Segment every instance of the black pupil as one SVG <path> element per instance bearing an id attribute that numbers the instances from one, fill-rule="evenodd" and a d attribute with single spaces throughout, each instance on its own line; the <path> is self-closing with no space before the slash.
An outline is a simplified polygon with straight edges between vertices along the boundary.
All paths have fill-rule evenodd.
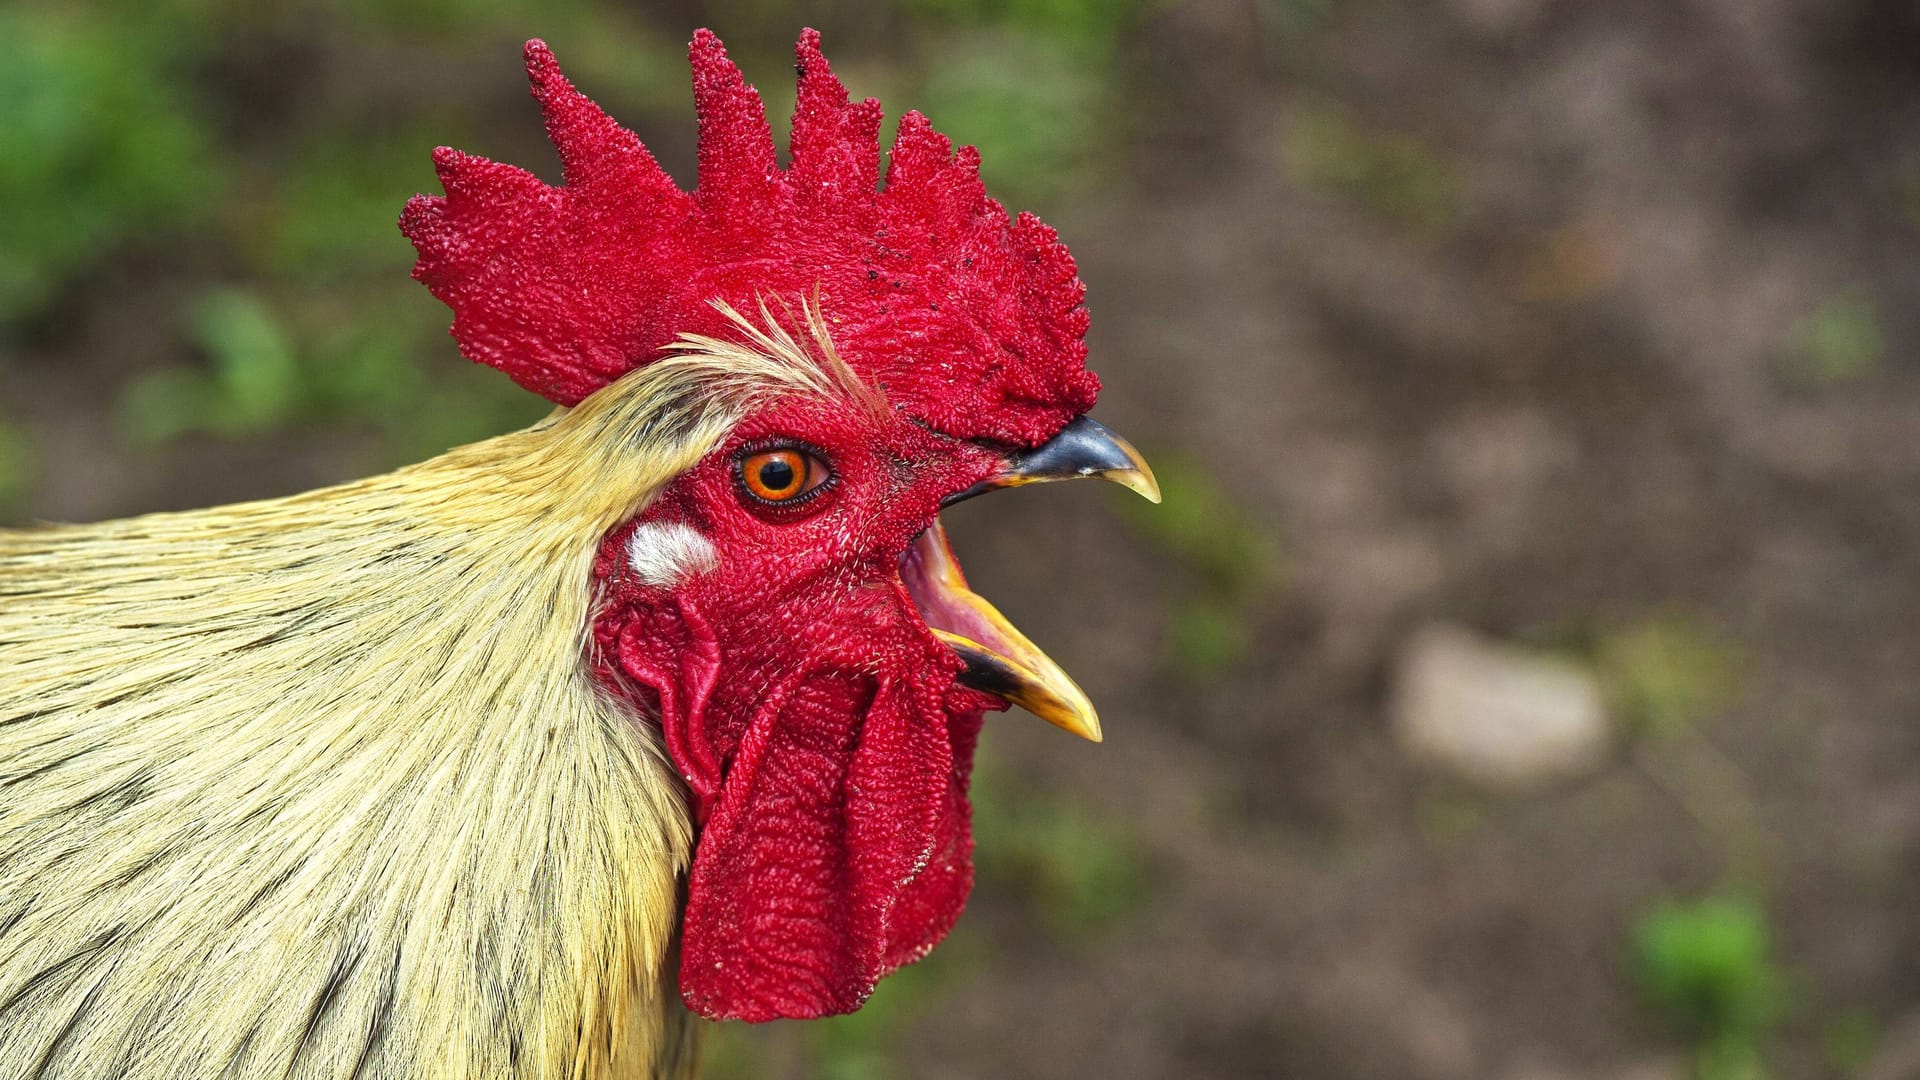
<path id="1" fill-rule="evenodd" d="M 777 459 L 764 463 L 759 469 L 759 479 L 762 486 L 769 491 L 784 491 L 793 485 L 796 479 L 795 469 L 788 461 Z"/>

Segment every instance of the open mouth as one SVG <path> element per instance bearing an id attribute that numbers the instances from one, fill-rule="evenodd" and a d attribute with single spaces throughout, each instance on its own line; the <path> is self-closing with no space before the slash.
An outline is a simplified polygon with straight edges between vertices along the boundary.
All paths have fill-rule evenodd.
<path id="1" fill-rule="evenodd" d="M 970 590 L 948 543 L 942 523 L 937 519 L 904 553 L 901 563 L 902 580 L 930 630 L 964 660 L 967 666 L 958 679 L 964 684 L 1000 697 L 1069 732 L 1099 743 L 1103 736 L 1092 702 L 1072 678 L 982 597 Z"/>
<path id="2" fill-rule="evenodd" d="M 1103 738 L 1098 717 L 1085 692 L 1051 659 L 1002 616 L 987 600 L 970 590 L 937 517 L 901 557 L 902 581 L 931 632 L 963 659 L 966 666 L 959 678 L 963 684 L 998 696 L 1067 731 L 1096 742 Z M 996 489 L 1080 478 L 1098 478 L 1118 483 L 1158 504 L 1160 489 L 1142 455 L 1125 439 L 1087 415 L 1073 419 L 1044 444 L 1008 455 L 1003 467 L 981 481 L 946 498 L 944 506 Z"/>

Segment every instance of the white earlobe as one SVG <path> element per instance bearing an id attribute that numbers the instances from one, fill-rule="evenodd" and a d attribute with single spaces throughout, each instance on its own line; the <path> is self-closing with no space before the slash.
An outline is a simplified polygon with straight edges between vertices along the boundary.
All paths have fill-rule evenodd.
<path id="1" fill-rule="evenodd" d="M 711 542 L 690 526 L 679 522 L 642 523 L 636 527 L 627 544 L 627 555 L 632 571 L 646 584 L 670 589 L 686 577 L 715 570 L 719 563 L 717 552 Z"/>

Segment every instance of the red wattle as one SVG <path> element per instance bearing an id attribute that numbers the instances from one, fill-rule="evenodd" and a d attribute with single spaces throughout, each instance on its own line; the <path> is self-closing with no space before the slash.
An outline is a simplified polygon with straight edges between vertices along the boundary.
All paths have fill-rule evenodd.
<path id="1" fill-rule="evenodd" d="M 881 976 L 928 951 L 957 919 L 971 882 L 963 763 L 956 763 L 945 724 L 931 724 L 904 700 L 912 691 L 897 684 L 878 688 L 862 676 L 812 680 L 756 719 L 736 752 L 723 793 L 699 840 L 683 927 L 681 991 L 690 1007 L 708 1017 L 749 1020 L 816 1017 L 852 1011 L 867 1000 Z"/>
<path id="2" fill-rule="evenodd" d="M 684 599 L 651 592 L 644 603 L 612 609 L 596 626 L 596 637 L 618 683 L 645 687 L 676 766 L 688 780 L 696 821 L 701 822 L 682 925 L 681 992 L 689 1007 L 712 1019 L 810 1018 L 854 1011 L 870 996 L 881 976 L 926 954 L 955 924 L 972 884 L 970 814 L 967 786 L 982 716 L 965 696 L 958 712 L 952 707 L 953 667 L 911 639 L 909 626 L 869 628 L 882 637 L 901 635 L 893 650 L 918 660 L 878 678 L 841 663 L 795 672 L 773 685 L 714 684 L 719 649 L 698 609 Z"/>

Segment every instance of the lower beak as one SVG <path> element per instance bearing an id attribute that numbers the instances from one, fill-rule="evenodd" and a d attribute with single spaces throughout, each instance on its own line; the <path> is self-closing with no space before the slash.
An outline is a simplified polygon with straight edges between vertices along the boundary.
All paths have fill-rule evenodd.
<path id="1" fill-rule="evenodd" d="M 959 679 L 966 685 L 997 695 L 1064 730 L 1095 742 L 1103 740 L 1098 715 L 1085 693 L 1064 670 L 1020 632 L 983 597 L 970 590 L 947 541 L 943 525 L 937 519 L 913 544 L 902 563 L 902 577 L 930 630 L 967 663 Z"/>
<path id="2" fill-rule="evenodd" d="M 902 563 L 902 578 L 931 631 L 967 663 L 959 681 L 998 696 L 1067 731 L 1096 742 L 1103 738 L 1097 712 L 1084 692 L 1065 671 L 1021 633 L 984 598 L 970 590 L 948 544 L 943 526 L 937 519 L 910 547 Z M 1158 504 L 1160 491 L 1147 462 L 1130 443 L 1088 416 L 1073 420 L 1046 444 L 1009 456 L 1004 468 L 977 484 L 946 499 L 943 506 L 999 488 L 1078 478 L 1101 478 L 1117 482 Z"/>

